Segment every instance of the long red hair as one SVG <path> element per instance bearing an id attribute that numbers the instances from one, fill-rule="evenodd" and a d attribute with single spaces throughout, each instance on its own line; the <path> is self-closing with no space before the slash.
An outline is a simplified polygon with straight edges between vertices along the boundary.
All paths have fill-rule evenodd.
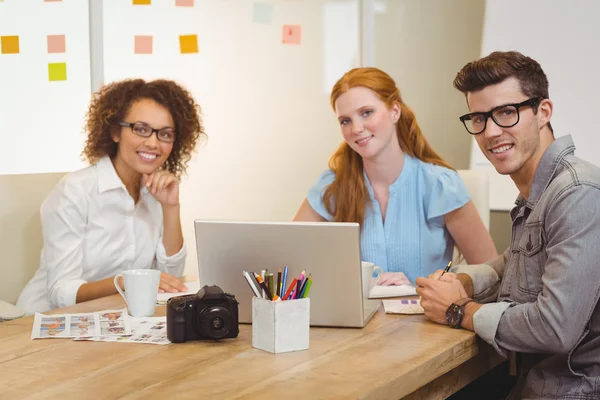
<path id="1" fill-rule="evenodd" d="M 411 109 L 403 103 L 399 91 L 393 79 L 386 73 L 376 68 L 356 68 L 351 70 L 338 80 L 334 86 L 330 98 L 331 104 L 334 110 L 336 101 L 340 95 L 355 87 L 365 87 L 374 91 L 378 98 L 390 108 L 394 103 L 398 103 L 401 109 L 401 115 L 396 125 L 396 130 L 400 146 L 403 152 L 422 161 L 452 169 L 431 147 L 424 136 Z M 323 200 L 327 211 L 334 216 L 334 222 L 356 222 L 363 224 L 365 209 L 370 199 L 363 173 L 363 164 L 362 157 L 351 148 L 347 143 L 343 142 L 329 160 L 329 167 L 335 174 L 335 181 L 324 191 Z"/>

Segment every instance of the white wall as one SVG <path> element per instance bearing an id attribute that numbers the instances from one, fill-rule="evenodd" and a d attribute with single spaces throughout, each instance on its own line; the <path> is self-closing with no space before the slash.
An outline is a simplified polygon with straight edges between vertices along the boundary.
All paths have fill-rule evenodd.
<path id="1" fill-rule="evenodd" d="M 0 36 L 19 36 L 19 54 L 0 54 L 0 131 L 4 145 L 0 147 L 0 174 L 19 174 L 68 171 L 84 166 L 80 156 L 84 139 L 83 129 L 84 117 L 91 92 L 90 74 L 88 2 L 83 0 L 65 0 L 61 2 L 44 2 L 39 0 L 0 1 Z M 49 81 L 48 63 L 66 63 L 67 81 Z M 48 53 L 47 35 L 65 35 L 65 53 Z"/>
<path id="2" fill-rule="evenodd" d="M 389 73 L 396 81 L 405 102 L 412 108 L 423 131 L 429 142 L 440 155 L 456 168 L 468 168 L 470 153 L 470 136 L 457 118 L 466 112 L 464 96 L 452 87 L 452 83 L 456 74 L 463 65 L 472 60 L 479 57 L 484 8 L 484 4 L 479 0 L 375 0 L 375 33 L 374 38 L 375 50 L 374 65 Z"/>
<path id="3" fill-rule="evenodd" d="M 290 220 L 310 186 L 327 166 L 327 160 L 341 141 L 339 127 L 329 104 L 329 91 L 339 76 L 359 63 L 358 0 L 272 1 L 273 17 L 270 24 L 253 23 L 253 1 L 219 2 L 197 2 L 194 8 L 174 7 L 171 0 L 154 0 L 151 7 L 137 7 L 121 2 L 103 2 L 103 74 L 105 83 L 130 77 L 175 79 L 190 89 L 201 106 L 208 139 L 198 150 L 181 185 L 182 223 L 188 250 L 186 273 L 197 273 L 197 262 L 193 223 L 197 219 Z M 133 55 L 133 35 L 154 35 L 154 55 Z M 282 24 L 298 24 L 302 26 L 302 45 L 281 44 Z M 177 39 L 180 34 L 198 34 L 199 54 L 180 54 Z"/>
<path id="4" fill-rule="evenodd" d="M 487 0 L 481 54 L 486 55 L 495 50 L 516 50 L 539 61 L 548 78 L 550 97 L 554 104 L 552 123 L 556 137 L 572 134 L 576 147 L 576 155 L 600 166 L 599 146 L 600 140 L 596 125 L 597 114 L 600 109 L 600 98 L 597 93 L 600 86 L 600 52 L 597 47 L 600 37 L 600 25 L 597 20 L 600 13 L 600 3 L 596 0 L 573 0 L 567 1 L 549 0 Z M 490 208 L 497 210 L 507 210 L 513 207 L 518 191 L 510 178 L 496 173 L 474 143 L 472 153 L 472 168 L 490 168 Z"/>

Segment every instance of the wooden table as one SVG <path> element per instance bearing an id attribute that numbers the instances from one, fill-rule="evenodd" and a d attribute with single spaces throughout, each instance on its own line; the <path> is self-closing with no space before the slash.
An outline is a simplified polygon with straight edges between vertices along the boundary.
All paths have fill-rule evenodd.
<path id="1" fill-rule="evenodd" d="M 240 325 L 240 337 L 219 342 L 190 342 L 165 346 L 140 344 L 73 341 L 69 339 L 30 339 L 33 318 L 29 317 L 0 324 L 0 398 L 13 399 L 61 398 L 68 399 L 144 399 L 148 398 L 279 399 L 355 398 L 366 399 L 443 399 L 500 363 L 502 359 L 473 333 L 434 324 L 421 315 L 410 316 L 385 314 L 382 307 L 364 329 L 311 328 L 309 350 L 275 355 L 253 348 L 251 344 L 251 325 Z M 58 313 L 88 312 L 125 307 L 120 294 L 51 312 Z M 164 306 L 158 306 L 155 315 L 165 315 Z"/>

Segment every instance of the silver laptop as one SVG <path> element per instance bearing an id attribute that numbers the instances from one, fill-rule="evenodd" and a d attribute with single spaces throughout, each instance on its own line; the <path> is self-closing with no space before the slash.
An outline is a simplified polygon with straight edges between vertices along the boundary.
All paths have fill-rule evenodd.
<path id="1" fill-rule="evenodd" d="M 265 269 L 273 273 L 276 281 L 278 267 L 288 266 L 287 286 L 304 270 L 312 275 L 313 280 L 309 295 L 311 305 L 310 322 L 312 326 L 347 327 L 364 327 L 380 306 L 381 301 L 363 298 L 360 250 L 360 226 L 356 223 L 304 222 L 254 222 L 195 220 L 195 227 L 200 285 L 217 285 L 226 292 L 234 295 L 239 303 L 239 323 L 252 323 L 252 291 L 243 276 L 243 271 L 252 271 L 258 273 Z"/>

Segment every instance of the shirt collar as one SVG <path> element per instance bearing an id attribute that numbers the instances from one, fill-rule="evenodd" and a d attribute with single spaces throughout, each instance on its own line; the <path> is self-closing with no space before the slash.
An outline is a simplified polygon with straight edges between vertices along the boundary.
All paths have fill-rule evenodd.
<path id="1" fill-rule="evenodd" d="M 118 188 L 126 188 L 117 173 L 112 162 L 108 156 L 104 156 L 97 162 L 96 166 L 98 174 L 98 184 L 99 192 L 102 193 L 106 191 Z"/>
<path id="2" fill-rule="evenodd" d="M 124 188 L 122 189 L 127 190 L 124 184 L 118 175 L 111 160 L 108 156 L 104 156 L 97 162 L 96 166 L 98 174 L 98 187 L 100 193 L 119 188 Z M 141 193 L 145 195 L 149 193 L 146 187 L 144 185 L 141 189 Z"/>
<path id="3" fill-rule="evenodd" d="M 529 208 L 533 208 L 556 174 L 558 166 L 566 155 L 573 154 L 575 150 L 575 146 L 573 141 L 571 135 L 565 135 L 555 140 L 545 151 L 536 169 L 530 191 L 529 199 L 525 200 L 520 194 L 515 204 L 519 206 L 525 203 Z"/>

